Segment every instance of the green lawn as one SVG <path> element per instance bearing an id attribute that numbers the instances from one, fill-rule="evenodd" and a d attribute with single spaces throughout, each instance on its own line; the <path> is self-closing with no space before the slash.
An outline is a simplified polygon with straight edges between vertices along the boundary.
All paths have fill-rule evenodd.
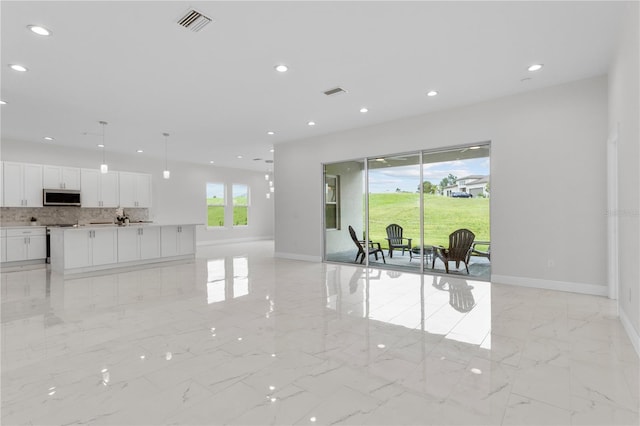
<path id="1" fill-rule="evenodd" d="M 208 212 L 207 225 L 211 227 L 220 226 L 224 226 L 224 211 L 225 213 L 224 200 L 221 198 L 208 198 Z M 246 196 L 241 197 L 236 197 L 234 200 L 235 204 L 241 204 L 238 206 L 233 206 L 233 225 L 235 226 L 248 224 L 248 217 L 247 219 L 248 209 L 246 206 L 247 200 Z"/>
<path id="2" fill-rule="evenodd" d="M 460 228 L 470 229 L 476 236 L 478 240 L 490 240 L 489 207 L 489 199 L 483 198 L 453 198 L 428 194 L 424 196 L 425 208 L 425 244 L 448 246 L 448 237 L 450 233 Z M 386 248 L 386 226 L 392 223 L 396 223 L 403 227 L 403 235 L 413 239 L 412 244 L 419 245 L 419 231 L 420 223 L 419 194 L 407 193 L 385 193 L 383 194 L 370 194 L 369 203 L 370 239 L 380 243 Z"/>

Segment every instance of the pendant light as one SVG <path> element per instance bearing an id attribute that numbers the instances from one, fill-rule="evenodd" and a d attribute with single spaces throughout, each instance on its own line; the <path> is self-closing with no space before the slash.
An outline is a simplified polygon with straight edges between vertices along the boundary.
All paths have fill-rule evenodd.
<path id="1" fill-rule="evenodd" d="M 100 122 L 98 123 L 102 125 L 102 162 L 100 166 L 100 169 L 101 173 L 108 173 L 108 166 L 105 160 L 105 127 L 108 123 L 105 121 L 98 121 Z"/>
<path id="2" fill-rule="evenodd" d="M 166 179 L 170 179 L 170 172 L 167 165 L 167 153 L 168 139 L 169 133 L 162 133 L 165 138 L 165 165 L 163 173 L 163 178 Z"/>

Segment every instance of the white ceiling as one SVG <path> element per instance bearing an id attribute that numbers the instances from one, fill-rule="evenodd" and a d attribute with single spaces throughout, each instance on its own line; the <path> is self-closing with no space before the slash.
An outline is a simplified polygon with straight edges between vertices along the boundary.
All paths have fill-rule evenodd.
<path id="1" fill-rule="evenodd" d="M 43 142 L 43 136 L 55 136 L 54 144 L 92 149 L 101 141 L 99 120 L 106 120 L 106 150 L 155 157 L 164 157 L 164 132 L 169 132 L 169 157 L 204 164 L 259 170 L 270 168 L 263 160 L 274 158 L 269 149 L 279 143 L 369 125 L 517 93 L 606 73 L 617 41 L 617 27 L 625 8 L 621 2 L 396 2 L 295 2 L 47 1 L 1 1 L 1 97 L 9 103 L 1 108 L 2 140 Z M 198 33 L 182 28 L 175 22 L 192 6 L 215 20 Z M 38 37 L 26 29 L 32 23 L 52 29 L 52 37 Z M 348 93 L 327 98 L 322 91 L 341 85 Z M 24 64 L 30 71 L 20 74 L 8 68 L 11 63 Z M 531 73 L 526 68 L 537 61 L 545 65 L 542 71 Z M 277 73 L 273 67 L 280 62 L 290 66 L 289 73 Z M 441 93 L 435 97 L 425 96 L 433 88 Z M 358 111 L 363 105 L 370 109 L 365 115 Z M 312 128 L 306 124 L 311 119 L 318 124 Z"/>

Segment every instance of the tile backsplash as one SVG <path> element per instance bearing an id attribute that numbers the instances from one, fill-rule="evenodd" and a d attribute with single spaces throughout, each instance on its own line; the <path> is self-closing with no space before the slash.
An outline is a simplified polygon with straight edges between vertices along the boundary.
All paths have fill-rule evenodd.
<path id="1" fill-rule="evenodd" d="M 0 226 L 29 225 L 32 217 L 36 217 L 38 225 L 79 224 L 87 224 L 99 222 L 115 222 L 116 214 L 116 208 L 87 208 L 66 206 L 58 207 L 51 206 L 49 207 L 35 208 L 5 207 L 0 208 Z M 124 213 L 129 217 L 132 222 L 149 220 L 149 212 L 147 208 L 125 208 Z"/>

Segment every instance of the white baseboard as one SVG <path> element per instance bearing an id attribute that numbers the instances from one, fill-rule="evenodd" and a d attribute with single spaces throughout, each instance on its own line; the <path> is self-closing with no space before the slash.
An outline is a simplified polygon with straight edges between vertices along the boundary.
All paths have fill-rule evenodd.
<path id="1" fill-rule="evenodd" d="M 323 261 L 321 256 L 300 255 L 300 254 L 281 252 L 275 252 L 273 257 L 288 259 L 305 261 L 314 262 L 319 262 Z"/>
<path id="2" fill-rule="evenodd" d="M 608 287 L 605 285 L 599 285 L 580 283 L 548 280 L 529 278 L 499 275 L 491 274 L 491 282 L 499 284 L 512 285 L 527 287 L 553 290 L 593 295 L 604 296 L 608 296 Z"/>
<path id="3" fill-rule="evenodd" d="M 222 240 L 218 239 L 214 240 L 202 240 L 196 242 L 196 246 L 211 246 L 232 244 L 237 243 L 241 243 L 261 241 L 273 240 L 273 237 L 268 236 L 266 237 L 250 237 L 244 238 L 226 239 Z"/>
<path id="4" fill-rule="evenodd" d="M 623 310 L 619 310 L 619 316 L 620 320 L 627 334 L 639 357 L 640 357 L 640 335 L 637 330 L 633 327 L 630 321 Z"/>

